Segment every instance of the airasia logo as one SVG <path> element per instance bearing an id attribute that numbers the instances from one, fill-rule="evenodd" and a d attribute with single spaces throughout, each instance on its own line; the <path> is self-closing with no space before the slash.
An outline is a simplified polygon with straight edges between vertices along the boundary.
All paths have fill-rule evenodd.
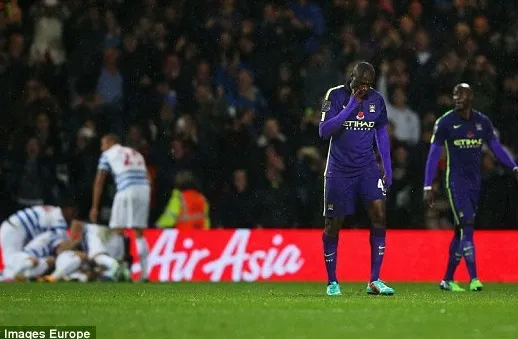
<path id="1" fill-rule="evenodd" d="M 302 251 L 294 244 L 284 244 L 283 235 L 277 234 L 272 236 L 267 248 L 255 250 L 248 250 L 249 241 L 252 234 L 250 230 L 240 229 L 235 230 L 223 249 L 220 253 L 214 253 L 209 248 L 197 247 L 193 239 L 187 238 L 179 240 L 179 230 L 167 230 L 161 233 L 152 248 L 148 256 L 148 271 L 158 268 L 158 281 L 177 281 L 192 280 L 194 276 L 202 274 L 204 278 L 214 282 L 221 281 L 225 272 L 230 272 L 230 280 L 235 281 L 253 281 L 288 275 L 297 273 L 305 263 L 301 255 Z M 132 268 L 133 273 L 139 273 L 140 265 L 134 264 Z"/>

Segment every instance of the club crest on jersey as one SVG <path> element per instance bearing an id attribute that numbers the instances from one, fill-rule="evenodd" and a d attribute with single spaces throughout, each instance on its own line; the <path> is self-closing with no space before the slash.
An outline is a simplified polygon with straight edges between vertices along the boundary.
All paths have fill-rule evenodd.
<path id="1" fill-rule="evenodd" d="M 472 130 L 468 130 L 467 132 L 467 136 L 468 138 L 472 138 L 474 135 L 473 131 Z"/>
<path id="2" fill-rule="evenodd" d="M 326 112 L 330 110 L 331 106 L 331 101 L 327 100 L 324 100 L 322 104 L 322 112 Z"/>
<path id="3" fill-rule="evenodd" d="M 356 115 L 357 120 L 363 120 L 364 118 L 364 114 L 361 110 L 361 112 L 358 112 L 357 117 Z"/>
<path id="4" fill-rule="evenodd" d="M 373 103 L 369 103 L 369 112 L 371 113 L 375 113 L 376 109 L 375 104 Z"/>
<path id="5" fill-rule="evenodd" d="M 477 131 L 482 131 L 482 125 L 480 124 L 476 124 L 476 127 Z"/>

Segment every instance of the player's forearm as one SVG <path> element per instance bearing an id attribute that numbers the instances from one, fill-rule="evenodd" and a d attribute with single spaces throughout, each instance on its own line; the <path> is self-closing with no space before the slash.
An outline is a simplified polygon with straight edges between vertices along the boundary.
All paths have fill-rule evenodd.
<path id="1" fill-rule="evenodd" d="M 430 147 L 429 153 L 427 159 L 425 170 L 424 189 L 431 189 L 432 183 L 435 177 L 438 163 L 440 158 L 441 152 L 441 147 L 436 145 L 432 143 Z"/>
<path id="2" fill-rule="evenodd" d="M 509 153 L 505 150 L 501 144 L 497 139 L 493 139 L 490 143 L 489 146 L 496 158 L 504 165 L 514 170 L 518 170 L 516 162 L 513 160 Z"/>
<path id="3" fill-rule="evenodd" d="M 321 122 L 319 126 L 319 134 L 321 138 L 327 139 L 337 132 L 341 129 L 345 121 L 354 113 L 358 106 L 357 102 L 353 96 L 351 96 L 349 101 L 346 107 L 338 114 L 334 117 L 328 120 Z"/>
<path id="4" fill-rule="evenodd" d="M 107 177 L 107 171 L 103 169 L 98 169 L 95 179 L 93 187 L 92 198 L 92 208 L 97 209 L 99 208 L 101 197 L 104 187 L 105 182 Z"/>
<path id="5" fill-rule="evenodd" d="M 98 209 L 100 204 L 100 200 L 103 187 L 103 183 L 102 183 L 100 178 L 96 178 L 93 188 L 92 197 L 92 208 Z"/>
<path id="6" fill-rule="evenodd" d="M 95 209 L 98 209 L 100 204 L 100 190 L 98 187 L 94 186 L 93 193 L 92 201 L 92 205 L 91 207 Z"/>
<path id="7" fill-rule="evenodd" d="M 388 132 L 385 127 L 380 128 L 376 130 L 376 141 L 378 150 L 380 154 L 381 159 L 384 171 L 386 183 L 387 186 L 391 186 L 392 182 L 392 168 L 391 163 L 390 144 L 390 140 Z"/>
<path id="8" fill-rule="evenodd" d="M 82 239 L 73 239 L 66 241 L 59 245 L 57 250 L 56 251 L 58 254 L 64 251 L 69 250 L 75 249 L 80 244 L 81 240 Z"/>

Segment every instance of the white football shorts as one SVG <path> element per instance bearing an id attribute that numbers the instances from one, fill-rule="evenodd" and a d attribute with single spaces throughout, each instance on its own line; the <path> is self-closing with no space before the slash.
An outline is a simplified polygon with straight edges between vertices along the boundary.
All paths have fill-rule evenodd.
<path id="1" fill-rule="evenodd" d="M 147 186 L 133 186 L 115 194 L 114 200 L 112 205 L 111 216 L 109 224 L 110 228 L 147 228 L 148 222 L 150 199 L 150 188 Z"/>

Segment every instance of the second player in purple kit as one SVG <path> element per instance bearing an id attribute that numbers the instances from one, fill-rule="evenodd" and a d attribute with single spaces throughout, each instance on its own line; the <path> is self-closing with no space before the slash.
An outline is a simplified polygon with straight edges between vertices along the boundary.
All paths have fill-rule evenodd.
<path id="1" fill-rule="evenodd" d="M 328 156 L 326 165 L 324 186 L 325 204 L 324 208 L 325 228 L 323 236 L 324 256 L 328 278 L 327 295 L 341 295 L 336 273 L 339 231 L 347 216 L 356 213 L 356 202 L 359 197 L 366 206 L 371 224 L 370 240 L 371 250 L 371 276 L 365 292 L 372 294 L 392 295 L 395 291 L 386 285 L 379 277 L 386 245 L 385 240 L 386 229 L 385 206 L 386 189 L 391 185 L 392 177 L 389 137 L 386 128 L 388 121 L 384 99 L 381 94 L 372 88 L 375 80 L 375 71 L 373 66 L 366 62 L 360 62 L 355 66 L 349 80 L 346 84 L 331 88 L 327 92 L 322 107 L 322 117 L 318 132 L 323 139 L 330 139 Z M 375 144 L 382 160 L 383 170 L 377 165 Z"/>
<path id="2" fill-rule="evenodd" d="M 435 193 L 432 188 L 442 150 L 446 150 L 446 161 L 445 186 L 454 219 L 454 234 L 449 249 L 449 257 L 444 277 L 440 284 L 440 289 L 456 292 L 466 291 L 454 279 L 454 274 L 462 258 L 464 258 L 470 275 L 470 291 L 481 291 L 483 286 L 478 277 L 476 265 L 474 234 L 476 215 L 481 184 L 481 170 L 482 148 L 485 143 L 501 163 L 513 170 L 518 181 L 518 168 L 515 162 L 502 146 L 494 131 L 493 125 L 487 116 L 473 109 L 474 94 L 469 84 L 461 83 L 455 86 L 453 92 L 453 100 L 455 104 L 455 108 L 447 112 L 436 120 L 425 170 L 424 198 L 429 207 L 433 207 Z"/>

